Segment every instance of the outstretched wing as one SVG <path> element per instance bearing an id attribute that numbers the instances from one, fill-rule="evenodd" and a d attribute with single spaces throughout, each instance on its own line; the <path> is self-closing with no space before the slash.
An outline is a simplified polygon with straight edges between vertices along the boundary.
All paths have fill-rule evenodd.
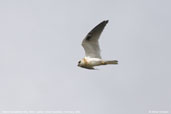
<path id="1" fill-rule="evenodd" d="M 86 58 L 87 57 L 96 58 L 101 58 L 100 52 L 100 48 L 99 45 L 98 40 L 105 26 L 108 22 L 108 20 L 106 20 L 102 22 L 93 28 L 87 35 L 82 42 L 82 45 L 85 51 Z"/>

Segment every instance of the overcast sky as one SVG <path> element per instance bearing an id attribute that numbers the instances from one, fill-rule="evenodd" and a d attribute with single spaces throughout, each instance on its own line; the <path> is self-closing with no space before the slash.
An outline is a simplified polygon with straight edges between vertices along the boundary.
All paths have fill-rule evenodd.
<path id="1" fill-rule="evenodd" d="M 171 113 L 171 40 L 171 0 L 83 0 L 7 0 L 0 0 L 0 109 L 2 114 L 5 111 L 21 110 L 62 111 L 80 111 L 81 114 L 148 114 L 152 111 L 168 111 L 169 114 Z M 77 62 L 84 57 L 84 51 L 81 45 L 82 40 L 91 29 L 103 20 L 110 20 L 100 38 L 100 43 L 103 59 L 118 59 L 119 65 L 111 65 L 96 67 L 100 70 L 89 70 L 77 67 Z"/>

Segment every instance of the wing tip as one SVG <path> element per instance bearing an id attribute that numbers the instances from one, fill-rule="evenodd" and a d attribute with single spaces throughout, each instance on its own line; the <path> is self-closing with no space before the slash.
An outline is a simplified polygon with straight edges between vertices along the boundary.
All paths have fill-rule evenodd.
<path id="1" fill-rule="evenodd" d="M 110 20 L 104 20 L 103 22 L 107 24 L 109 21 Z"/>

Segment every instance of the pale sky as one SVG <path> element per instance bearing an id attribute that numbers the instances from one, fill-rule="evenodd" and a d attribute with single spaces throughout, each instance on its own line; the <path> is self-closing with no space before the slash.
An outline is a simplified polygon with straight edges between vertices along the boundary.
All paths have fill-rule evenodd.
<path id="1" fill-rule="evenodd" d="M 169 114 L 171 113 L 171 66 L 170 68 L 171 60 L 171 0 L 83 0 L 9 0 L 0 0 L 0 90 L 0 114 L 4 111 L 16 111 L 30 110 L 35 111 L 39 110 L 44 111 L 80 111 L 80 114 L 148 114 L 152 111 L 168 111 Z M 96 68 L 100 70 L 89 70 L 77 67 L 77 62 L 84 57 L 84 51 L 81 45 L 82 40 L 91 29 L 103 20 L 110 20 L 100 38 L 100 45 L 103 59 L 117 59 L 120 63 L 117 65 L 101 66 Z"/>

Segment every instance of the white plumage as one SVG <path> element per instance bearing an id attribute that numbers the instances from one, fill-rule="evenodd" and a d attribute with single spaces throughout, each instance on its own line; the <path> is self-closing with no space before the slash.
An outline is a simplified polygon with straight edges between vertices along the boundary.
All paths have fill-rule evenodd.
<path id="1" fill-rule="evenodd" d="M 85 57 L 81 60 L 78 62 L 78 66 L 89 69 L 94 69 L 94 65 L 95 66 L 110 64 L 118 64 L 118 62 L 119 61 L 115 60 L 106 61 L 101 58 L 100 50 L 99 41 L 98 43 L 101 34 L 104 28 L 108 22 L 108 20 L 104 21 L 103 21 L 91 30 L 86 36 L 82 42 L 82 45 L 85 51 Z"/>

